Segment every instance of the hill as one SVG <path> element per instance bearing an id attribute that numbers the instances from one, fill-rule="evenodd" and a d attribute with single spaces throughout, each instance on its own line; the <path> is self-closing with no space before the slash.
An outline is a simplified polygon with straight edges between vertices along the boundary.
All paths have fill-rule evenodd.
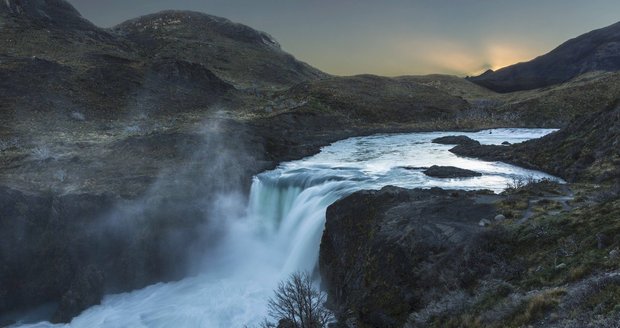
<path id="1" fill-rule="evenodd" d="M 582 74 L 595 71 L 620 71 L 620 22 L 604 28 L 595 30 L 565 42 L 550 52 L 527 62 L 517 64 L 494 71 L 490 70 L 479 76 L 467 78 L 472 82 L 498 92 L 508 92 L 540 88 L 564 82 Z"/>

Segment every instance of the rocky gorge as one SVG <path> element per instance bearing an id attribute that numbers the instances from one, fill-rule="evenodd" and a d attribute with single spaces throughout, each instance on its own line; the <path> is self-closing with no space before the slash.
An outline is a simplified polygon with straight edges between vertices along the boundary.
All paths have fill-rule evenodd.
<path id="1" fill-rule="evenodd" d="M 94 26 L 65 1 L 7 1 L 0 5 L 0 282 L 0 315 L 49 303 L 57 304 L 50 320 L 66 323 L 87 308 L 100 302 L 104 294 L 133 290 L 156 282 L 175 280 L 192 273 L 192 256 L 220 239 L 216 218 L 221 191 L 247 198 L 252 177 L 283 162 L 316 154 L 323 146 L 347 137 L 389 132 L 480 129 L 503 126 L 564 128 L 542 139 L 508 146 L 482 146 L 468 141 L 452 150 L 459 155 L 504 161 L 549 172 L 571 182 L 567 188 L 545 183 L 516 186 L 502 195 L 454 190 L 408 190 L 388 186 L 380 191 L 360 191 L 336 202 L 328 210 L 319 263 L 331 305 L 342 321 L 364 327 L 429 326 L 500 326 L 505 323 L 547 325 L 613 320 L 616 293 L 584 287 L 604 281 L 616 287 L 617 258 L 609 253 L 619 246 L 615 218 L 618 213 L 618 100 L 620 85 L 615 67 L 577 73 L 539 89 L 498 93 L 461 78 L 441 75 L 388 78 L 370 75 L 346 77 L 330 76 L 288 55 L 270 35 L 222 18 L 194 12 L 167 11 L 130 20 L 108 30 Z M 555 313 L 572 305 L 581 309 L 571 316 Z M 572 197 L 566 209 L 556 197 Z M 490 228 L 478 225 L 481 217 L 491 220 Z M 576 294 L 582 296 L 581 303 L 569 304 Z M 506 220 L 494 221 L 500 213 Z"/>
<path id="2" fill-rule="evenodd" d="M 360 327 L 517 327 L 525 325 L 540 327 L 613 327 L 617 319 L 615 292 L 599 289 L 592 284 L 605 280 L 611 290 L 617 289 L 618 259 L 618 232 L 615 218 L 618 214 L 619 187 L 616 142 L 618 137 L 617 105 L 576 121 L 565 128 L 542 138 L 511 145 L 483 145 L 465 136 L 438 137 L 434 142 L 456 145 L 450 151 L 456 154 L 493 161 L 498 160 L 555 173 L 569 181 L 567 186 L 548 181 L 516 181 L 502 194 L 464 194 L 458 191 L 385 188 L 377 192 L 358 192 L 328 207 L 326 228 L 321 245 L 321 268 L 333 307 L 341 316 L 340 321 Z"/>

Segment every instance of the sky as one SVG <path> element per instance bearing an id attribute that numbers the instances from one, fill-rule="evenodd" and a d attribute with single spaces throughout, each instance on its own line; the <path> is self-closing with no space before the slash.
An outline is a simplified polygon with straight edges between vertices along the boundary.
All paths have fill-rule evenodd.
<path id="1" fill-rule="evenodd" d="M 489 69 L 496 69 L 539 56 L 551 50 L 563 42 L 591 30 L 607 26 L 620 20 L 620 0 L 373 0 L 116 0 L 69 0 L 85 17 L 101 27 L 110 27 L 128 19 L 166 9 L 193 10 L 224 17 L 270 34 L 282 45 L 283 49 L 299 59 L 328 73 L 339 75 L 350 75 L 366 73 L 391 76 L 439 73 L 443 74 L 474 75 Z"/>

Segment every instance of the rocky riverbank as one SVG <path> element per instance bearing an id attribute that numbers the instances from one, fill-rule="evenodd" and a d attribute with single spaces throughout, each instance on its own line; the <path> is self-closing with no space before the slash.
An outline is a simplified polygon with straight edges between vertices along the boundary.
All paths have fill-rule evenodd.
<path id="1" fill-rule="evenodd" d="M 480 248 L 485 230 L 477 224 L 482 219 L 492 220 L 498 213 L 494 203 L 499 198 L 491 192 L 468 192 L 435 188 L 428 190 L 409 190 L 393 187 L 386 187 L 378 191 L 361 191 L 336 202 L 328 208 L 326 226 L 321 242 L 320 267 L 329 295 L 329 301 L 340 314 L 350 315 L 364 327 L 397 327 L 402 325 L 412 311 L 426 303 L 437 289 L 446 284 L 469 285 L 480 269 L 487 270 L 483 261 L 476 267 L 470 266 L 474 261 L 489 258 L 489 249 Z"/>
<path id="2" fill-rule="evenodd" d="M 612 218 L 620 214 L 618 194 L 613 195 L 603 188 L 592 190 L 590 185 L 573 185 L 568 187 L 545 181 L 512 188 L 500 195 L 436 189 L 426 190 L 407 190 L 388 186 L 379 191 L 360 191 L 335 203 L 328 208 L 326 226 L 321 245 L 320 266 L 324 284 L 329 292 L 329 305 L 338 315 L 342 327 L 552 327 L 611 327 L 617 320 L 616 298 L 620 282 L 620 228 Z M 489 225 L 480 225 L 478 220 L 487 220 Z"/>
<path id="3" fill-rule="evenodd" d="M 614 103 L 602 111 L 580 117 L 564 128 L 557 132 L 536 140 L 508 146 L 481 145 L 471 142 L 459 145 L 451 150 L 456 155 L 480 158 L 486 160 L 496 160 L 508 162 L 525 167 L 538 169 L 556 175 L 573 182 L 593 182 L 607 184 L 620 182 L 620 103 Z"/>
<path id="4" fill-rule="evenodd" d="M 577 119 L 566 128 L 540 139 L 513 145 L 487 146 L 463 137 L 447 137 L 435 142 L 458 145 L 450 151 L 457 154 L 491 160 L 501 160 L 554 173 L 573 183 L 561 185 L 548 181 L 516 181 L 501 195 L 490 195 L 439 190 L 408 190 L 387 187 L 380 191 L 362 191 L 340 200 L 328 208 L 326 228 L 321 245 L 320 266 L 330 297 L 330 306 L 338 313 L 342 327 L 613 327 L 618 320 L 617 303 L 620 269 L 620 227 L 615 219 L 620 213 L 620 190 L 618 186 L 618 137 L 618 106 L 614 105 L 601 112 Z"/>

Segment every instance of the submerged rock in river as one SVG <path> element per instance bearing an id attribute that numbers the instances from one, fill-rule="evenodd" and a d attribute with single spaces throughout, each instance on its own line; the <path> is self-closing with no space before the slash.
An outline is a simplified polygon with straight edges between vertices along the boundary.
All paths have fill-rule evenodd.
<path id="1" fill-rule="evenodd" d="M 432 140 L 433 143 L 451 145 L 480 145 L 480 142 L 479 142 L 468 137 L 463 135 L 459 135 L 461 136 L 447 136 L 436 138 Z"/>
<path id="2" fill-rule="evenodd" d="M 422 172 L 429 177 L 444 178 L 461 178 L 482 176 L 481 173 L 470 170 L 460 168 L 451 166 L 440 166 L 434 165 Z"/>

